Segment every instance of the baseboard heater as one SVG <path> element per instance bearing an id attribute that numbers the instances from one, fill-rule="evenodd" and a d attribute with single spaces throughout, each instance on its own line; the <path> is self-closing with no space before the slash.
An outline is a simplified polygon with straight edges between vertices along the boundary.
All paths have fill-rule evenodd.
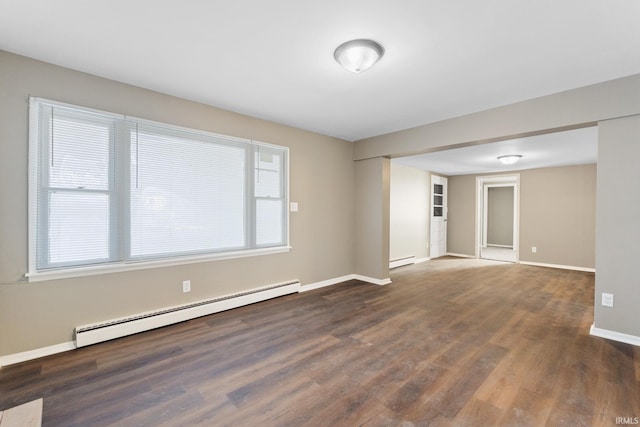
<path id="1" fill-rule="evenodd" d="M 410 257 L 398 258 L 400 259 L 391 260 L 389 264 L 389 268 L 391 269 L 403 266 L 410 265 L 415 263 L 415 256 L 408 256 Z"/>
<path id="2" fill-rule="evenodd" d="M 289 294 L 300 292 L 300 282 L 296 280 L 248 290 L 242 292 L 182 305 L 175 306 L 92 324 L 82 325 L 75 328 L 76 346 L 81 347 L 157 328 L 254 303 Z"/>

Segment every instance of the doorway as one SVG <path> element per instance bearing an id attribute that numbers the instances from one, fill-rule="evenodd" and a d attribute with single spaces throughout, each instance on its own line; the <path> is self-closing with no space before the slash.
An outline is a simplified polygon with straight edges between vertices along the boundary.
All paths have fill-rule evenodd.
<path id="1" fill-rule="evenodd" d="M 446 245 L 447 233 L 447 178 L 435 175 L 431 175 L 431 183 L 430 236 L 430 258 L 437 258 L 446 255 L 447 251 Z"/>
<path id="2" fill-rule="evenodd" d="M 477 222 L 476 245 L 476 257 L 486 259 L 510 262 L 519 262 L 519 174 L 512 175 L 477 177 Z"/>

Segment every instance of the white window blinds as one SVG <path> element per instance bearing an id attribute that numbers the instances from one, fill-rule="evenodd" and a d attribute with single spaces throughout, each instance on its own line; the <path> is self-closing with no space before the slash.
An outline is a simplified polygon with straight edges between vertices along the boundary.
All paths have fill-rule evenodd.
<path id="1" fill-rule="evenodd" d="M 37 127 L 40 133 L 38 151 L 40 161 L 37 169 L 38 191 L 36 214 L 37 218 L 37 261 L 39 266 L 59 267 L 107 262 L 113 259 L 114 252 L 111 231 L 114 177 L 114 124 L 111 118 L 71 109 L 39 103 L 37 110 L 40 119 Z"/>
<path id="2" fill-rule="evenodd" d="M 235 143 L 217 138 L 204 138 L 197 135 L 171 135 L 156 126 L 140 125 L 131 131 L 133 146 L 131 153 L 131 189 L 130 193 L 131 215 L 131 256 L 135 258 L 166 254 L 243 249 L 247 245 L 246 218 L 246 163 L 248 148 L 247 144 Z M 269 243 L 283 243 L 281 237 Z"/>
<path id="3" fill-rule="evenodd" d="M 160 258 L 172 258 L 201 254 L 234 252 L 287 245 L 287 148 L 175 127 L 33 98 L 31 102 L 30 174 L 34 196 L 30 197 L 33 222 L 34 265 L 30 266 L 30 272 L 90 265 L 135 262 Z"/>
<path id="4" fill-rule="evenodd" d="M 254 192 L 256 207 L 256 245 L 267 245 L 272 241 L 280 239 L 284 232 L 283 227 L 283 217 L 285 209 L 282 178 L 282 171 L 284 160 L 283 154 L 277 150 L 258 146 L 254 155 Z"/>

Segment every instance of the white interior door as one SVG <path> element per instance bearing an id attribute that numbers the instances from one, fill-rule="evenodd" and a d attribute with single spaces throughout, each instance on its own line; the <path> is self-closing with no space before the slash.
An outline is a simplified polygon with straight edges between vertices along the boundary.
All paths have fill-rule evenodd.
<path id="1" fill-rule="evenodd" d="M 430 258 L 437 258 L 446 255 L 447 251 L 446 247 L 447 233 L 447 178 L 431 175 L 431 205 L 430 214 L 431 218 L 430 225 Z"/>

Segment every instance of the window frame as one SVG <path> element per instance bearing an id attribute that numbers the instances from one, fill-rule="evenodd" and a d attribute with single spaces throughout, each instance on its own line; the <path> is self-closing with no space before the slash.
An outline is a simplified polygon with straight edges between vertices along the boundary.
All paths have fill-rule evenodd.
<path id="1" fill-rule="evenodd" d="M 290 251 L 289 179 L 290 175 L 290 155 L 288 147 L 259 141 L 225 135 L 127 116 L 31 96 L 29 100 L 28 253 L 28 271 L 24 276 L 31 282 L 170 266 L 272 254 Z M 137 125 L 150 125 L 177 135 L 193 135 L 195 140 L 211 141 L 217 139 L 221 141 L 244 146 L 246 151 L 245 170 L 245 247 L 235 250 L 185 252 L 140 258 L 131 256 L 130 210 L 131 188 L 130 166 L 132 142 L 127 134 Z M 110 137 L 109 155 L 114 157 L 109 166 L 109 188 L 105 191 L 109 198 L 109 236 L 110 248 L 108 260 L 51 264 L 39 269 L 39 246 L 48 254 L 47 237 L 49 228 L 47 224 L 42 233 L 38 234 L 39 225 L 50 213 L 41 191 L 51 191 L 49 187 L 45 188 L 42 181 L 48 178 L 46 167 L 42 167 L 43 158 L 48 154 L 42 152 L 41 143 L 44 125 L 50 121 L 40 119 L 40 105 L 76 110 L 85 113 L 93 113 L 105 121 L 113 121 Z M 281 156 L 281 197 L 276 199 L 282 202 L 282 238 L 279 244 L 256 245 L 257 214 L 254 176 L 256 165 L 253 157 L 258 147 L 277 153 Z M 85 189 L 71 189 L 73 193 Z"/>
<path id="2" fill-rule="evenodd" d="M 46 270 L 61 269 L 116 262 L 118 258 L 117 250 L 120 236 L 111 231 L 117 229 L 116 219 L 118 218 L 117 211 L 118 202 L 117 191 L 115 187 L 115 168 L 108 167 L 107 187 L 105 190 L 67 187 L 57 187 L 50 184 L 50 176 L 51 158 L 53 154 L 53 147 L 48 144 L 46 148 L 38 140 L 38 145 L 35 149 L 38 157 L 38 170 L 33 172 L 36 181 L 35 198 L 37 204 L 34 228 L 37 240 L 34 246 L 36 266 L 43 263 L 42 259 L 45 255 L 43 248 L 49 247 L 49 237 L 48 233 L 37 234 L 38 222 L 49 223 L 51 195 L 56 193 L 79 194 L 103 194 L 107 196 L 109 207 L 108 228 L 109 252 L 106 258 L 89 259 L 75 262 L 52 262 Z M 115 162 L 115 143 L 117 130 L 111 119 L 111 124 L 108 115 L 97 116 L 92 121 L 87 117 L 74 117 L 74 121 L 104 125 L 109 131 L 108 144 L 108 164 Z M 45 122 L 37 124 L 39 133 L 44 134 L 42 139 L 50 139 L 51 129 L 46 129 Z M 67 118 L 73 115 L 73 110 L 65 112 Z M 53 120 L 53 115 L 46 120 Z M 47 194 L 39 195 L 40 191 Z"/>

